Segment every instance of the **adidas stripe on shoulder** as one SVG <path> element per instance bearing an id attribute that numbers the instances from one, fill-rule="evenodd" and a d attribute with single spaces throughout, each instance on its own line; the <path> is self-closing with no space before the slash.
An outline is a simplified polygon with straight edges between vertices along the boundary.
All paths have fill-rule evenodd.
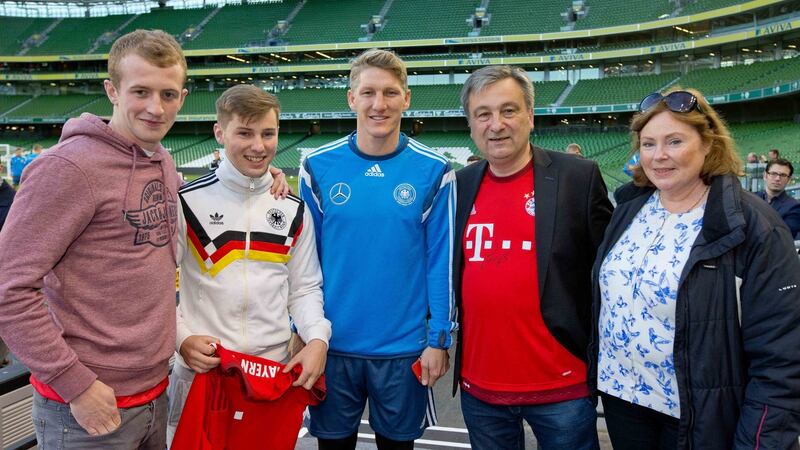
<path id="1" fill-rule="evenodd" d="M 179 189 L 178 193 L 181 194 L 189 192 L 215 183 L 219 180 L 218 179 L 215 172 L 211 172 L 184 185 Z"/>

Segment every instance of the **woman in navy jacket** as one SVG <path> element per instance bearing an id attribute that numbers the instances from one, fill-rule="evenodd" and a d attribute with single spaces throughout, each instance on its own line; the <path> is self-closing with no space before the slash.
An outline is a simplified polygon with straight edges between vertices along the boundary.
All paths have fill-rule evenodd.
<path id="1" fill-rule="evenodd" d="M 645 98 L 631 124 L 634 146 L 641 154 L 640 163 L 633 168 L 634 182 L 618 191 L 618 205 L 608 227 L 593 270 L 593 338 L 590 347 L 589 386 L 602 397 L 610 439 L 616 450 L 657 448 L 666 449 L 777 449 L 796 448 L 800 431 L 800 265 L 788 228 L 769 206 L 749 192 L 743 191 L 736 177 L 742 168 L 726 126 L 698 91 L 674 89 L 665 95 L 653 94 Z"/>

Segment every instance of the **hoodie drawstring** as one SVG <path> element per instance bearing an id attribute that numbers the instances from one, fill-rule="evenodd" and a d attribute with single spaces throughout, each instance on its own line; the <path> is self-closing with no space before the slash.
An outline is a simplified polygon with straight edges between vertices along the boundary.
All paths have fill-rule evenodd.
<path id="1" fill-rule="evenodd" d="M 132 186 L 137 160 L 138 149 L 135 147 L 131 150 L 133 150 L 133 156 L 127 184 L 123 201 L 123 222 L 127 221 L 128 210 L 127 207 L 127 202 L 130 190 Z M 163 177 L 163 168 L 162 170 L 162 179 Z"/>
<path id="2" fill-rule="evenodd" d="M 170 223 L 169 203 L 165 194 L 165 205 L 167 209 L 166 218 L 169 237 L 168 243 L 173 261 L 177 267 L 178 266 L 177 261 L 176 247 L 177 245 L 174 241 L 174 235 L 177 233 L 178 225 L 177 221 L 179 216 L 176 210 L 175 220 L 176 218 L 175 227 L 175 231 L 171 230 Z M 161 173 L 162 186 L 165 191 L 168 190 L 168 186 L 164 169 L 163 159 L 158 161 Z M 179 207 L 179 202 L 178 193 L 176 190 L 175 195 L 176 208 Z M 167 150 L 160 150 L 165 152 Z"/>

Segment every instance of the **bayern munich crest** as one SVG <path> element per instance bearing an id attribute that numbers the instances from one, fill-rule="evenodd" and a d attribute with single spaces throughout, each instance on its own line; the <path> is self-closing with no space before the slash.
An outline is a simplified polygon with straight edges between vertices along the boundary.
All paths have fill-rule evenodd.
<path id="1" fill-rule="evenodd" d="M 536 208 L 535 199 L 533 198 L 529 198 L 525 203 L 525 209 L 528 214 L 535 217 L 535 206 Z"/>
<path id="2" fill-rule="evenodd" d="M 402 206 L 409 206 L 415 201 L 416 197 L 416 193 L 415 189 L 411 184 L 405 183 L 400 183 L 394 190 L 393 195 L 396 202 Z"/>

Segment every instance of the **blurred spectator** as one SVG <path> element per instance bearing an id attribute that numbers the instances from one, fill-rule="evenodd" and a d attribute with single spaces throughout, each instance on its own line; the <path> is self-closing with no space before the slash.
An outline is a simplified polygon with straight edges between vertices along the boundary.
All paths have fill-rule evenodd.
<path id="1" fill-rule="evenodd" d="M 625 164 L 623 167 L 623 172 L 627 175 L 632 177 L 632 173 L 631 168 L 635 166 L 639 163 L 639 159 L 640 157 L 638 152 L 637 152 L 632 155 L 632 156 Z"/>
<path id="2" fill-rule="evenodd" d="M 4 179 L 0 178 L 0 231 L 2 229 L 5 219 L 13 201 L 15 194 L 14 190 Z M 7 365 L 9 361 L 7 358 L 9 354 L 8 348 L 2 339 L 0 339 L 0 367 Z M 0 172 L 2 174 L 5 168 L 0 164 Z"/>
<path id="3" fill-rule="evenodd" d="M 214 171 L 218 168 L 221 161 L 221 157 L 220 152 L 217 148 L 213 152 L 213 159 L 209 165 L 209 170 Z"/>
<path id="4" fill-rule="evenodd" d="M 25 167 L 27 162 L 27 158 L 23 154 L 23 150 L 20 146 L 15 149 L 14 156 L 10 160 L 10 166 L 12 178 L 12 183 L 14 186 L 18 186 L 20 181 L 21 175 Z"/>
<path id="5" fill-rule="evenodd" d="M 785 188 L 793 174 L 793 165 L 787 160 L 783 158 L 777 158 L 768 162 L 764 171 L 765 189 L 757 193 L 758 196 L 768 202 L 778 213 L 790 229 L 792 235 L 796 237 L 800 231 L 800 203 L 785 192 Z"/>
<path id="6" fill-rule="evenodd" d="M 757 192 L 762 190 L 764 181 L 763 173 L 766 166 L 764 162 L 759 161 L 758 155 L 752 152 L 747 155 L 747 162 L 745 166 L 745 177 L 743 181 L 743 188 L 752 192 Z"/>
<path id="7" fill-rule="evenodd" d="M 13 201 L 15 195 L 15 191 L 4 179 L 0 178 L 0 231 L 2 229 L 5 219 Z M 3 173 L 4 167 L 0 164 L 0 173 Z"/>
<path id="8" fill-rule="evenodd" d="M 767 159 L 770 161 L 774 160 L 780 157 L 780 153 L 778 149 L 770 149 L 767 155 Z"/>
<path id="9" fill-rule="evenodd" d="M 32 152 L 27 155 L 26 156 L 26 165 L 28 164 L 36 158 L 42 153 L 43 149 L 43 147 L 39 144 L 35 144 L 32 149 Z"/>
<path id="10" fill-rule="evenodd" d="M 470 165 L 474 163 L 482 160 L 482 158 L 480 156 L 476 155 L 472 155 L 467 158 L 467 165 Z"/>
<path id="11" fill-rule="evenodd" d="M 575 155 L 581 157 L 583 157 L 582 150 L 580 145 L 576 143 L 570 143 L 566 148 L 566 153 Z"/>

